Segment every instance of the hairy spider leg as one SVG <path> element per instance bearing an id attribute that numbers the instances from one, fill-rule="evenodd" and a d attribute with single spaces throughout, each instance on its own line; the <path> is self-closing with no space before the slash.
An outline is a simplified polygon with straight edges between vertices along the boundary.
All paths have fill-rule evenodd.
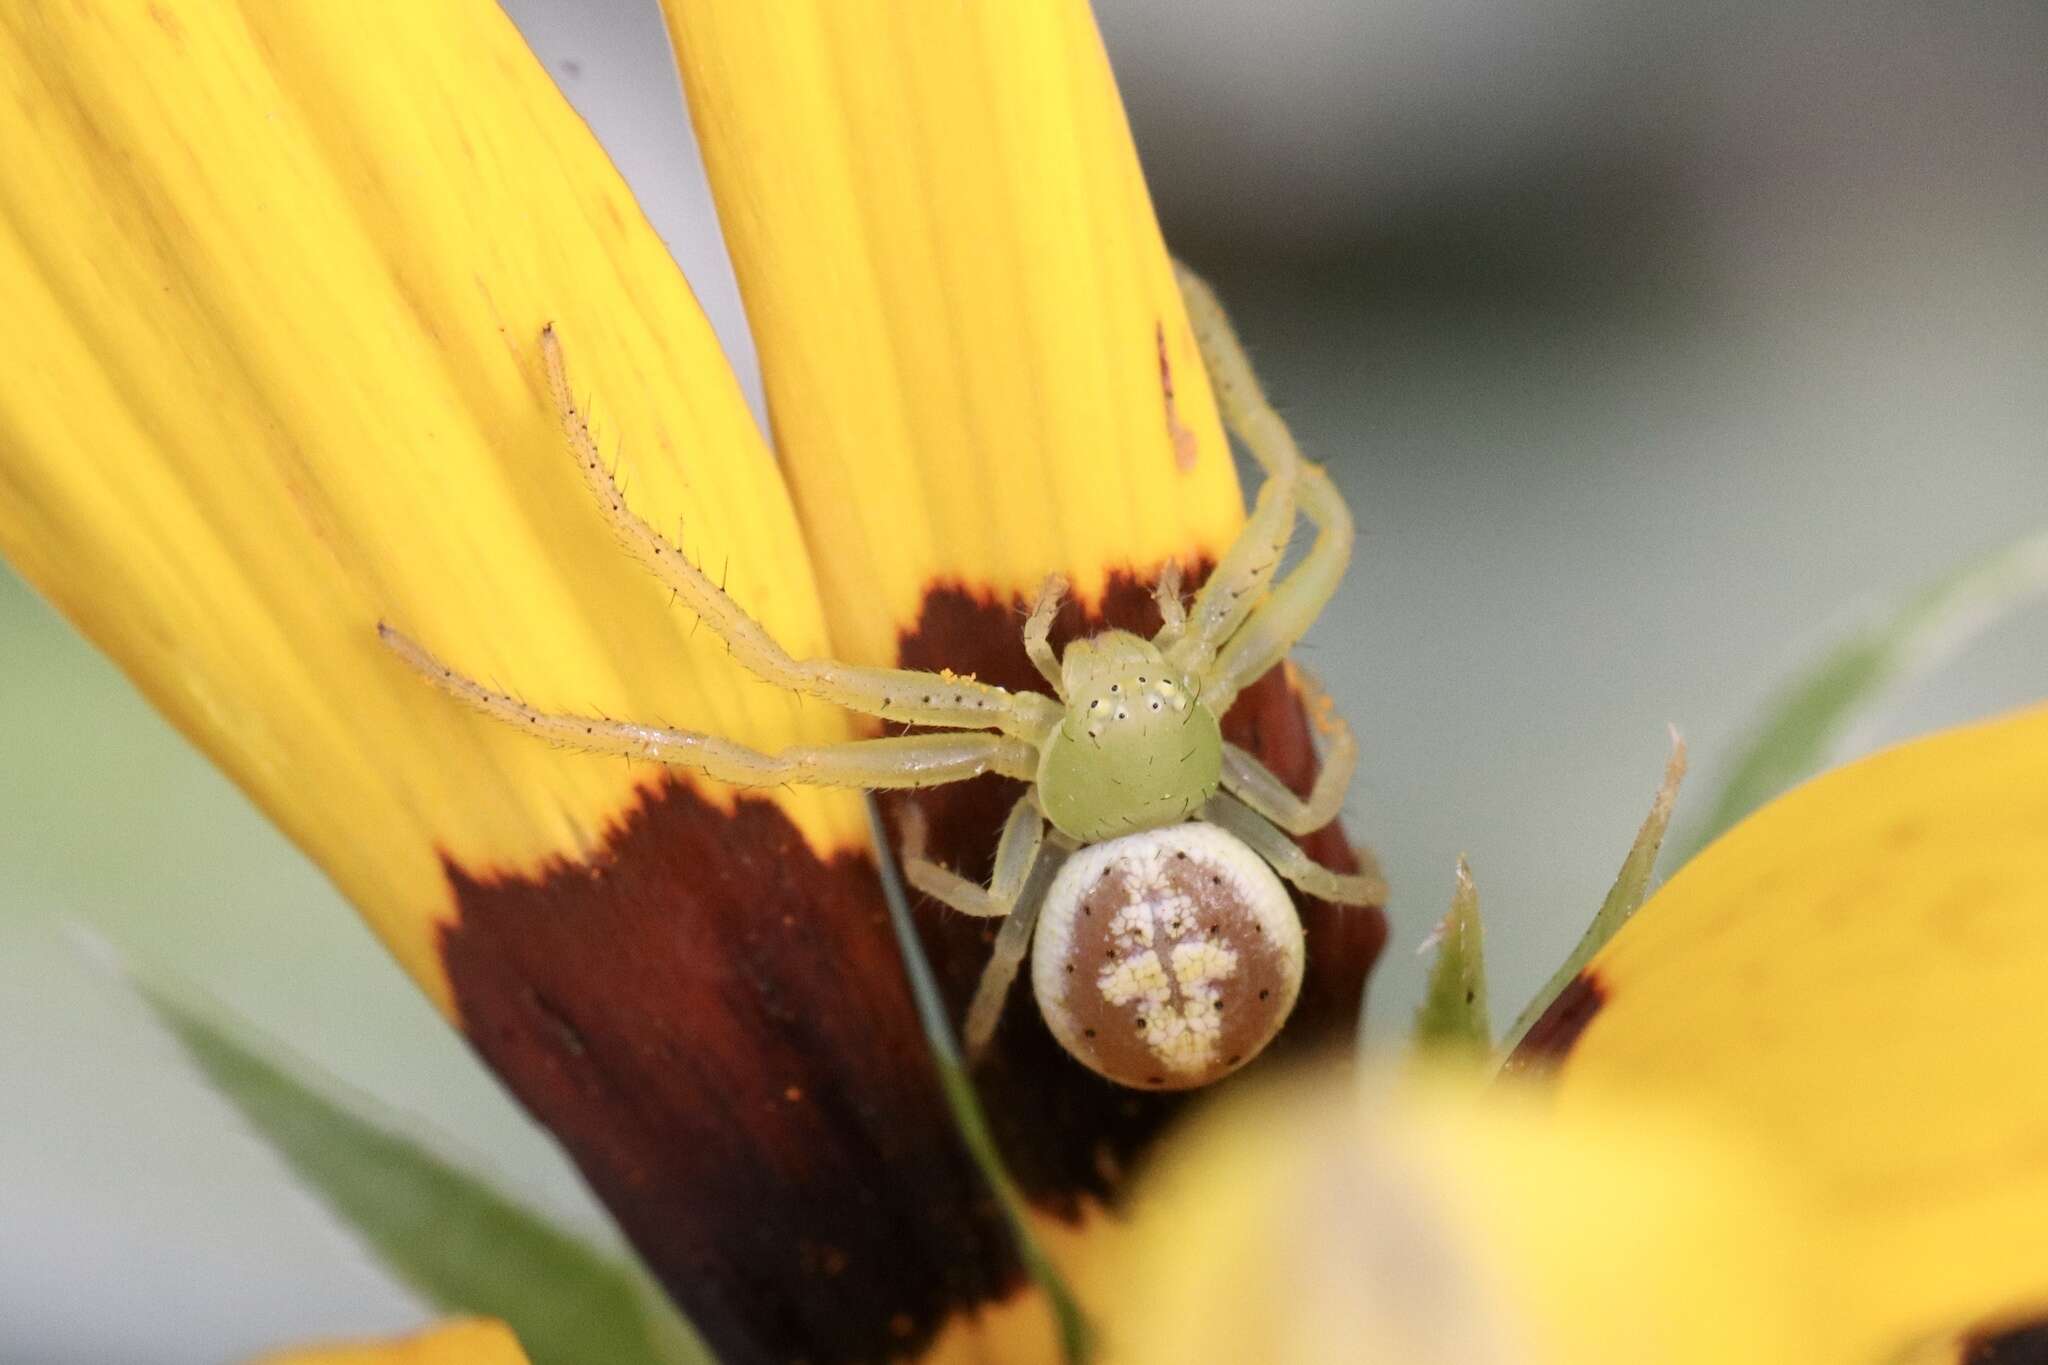
<path id="1" fill-rule="evenodd" d="M 1349 724 L 1338 714 L 1319 681 L 1306 669 L 1290 664 L 1311 724 L 1325 738 L 1321 765 L 1308 797 L 1300 797 L 1254 755 L 1234 745 L 1225 743 L 1221 777 L 1223 788 L 1259 814 L 1291 835 L 1305 835 L 1325 826 L 1339 814 L 1356 767 L 1357 743 Z"/>
<path id="2" fill-rule="evenodd" d="M 1364 906 L 1384 905 L 1388 889 L 1366 850 L 1358 850 L 1358 855 L 1368 866 L 1358 874 L 1341 874 L 1314 861 L 1285 833 L 1230 794 L 1219 792 L 1205 804 L 1201 818 L 1238 838 L 1271 865 L 1278 874 L 1306 894 L 1336 904 Z"/>
<path id="3" fill-rule="evenodd" d="M 1023 640 L 1027 655 L 1037 670 L 1052 686 L 1054 695 L 1065 698 L 1061 669 L 1049 643 L 1049 632 L 1068 588 L 1068 582 L 1064 576 L 1056 572 L 1047 576 L 1040 588 L 1032 610 L 1023 629 Z"/>
<path id="4" fill-rule="evenodd" d="M 770 754 L 715 735 L 603 718 L 546 712 L 452 670 L 401 633 L 380 622 L 378 630 L 385 645 L 431 684 L 481 713 L 568 749 L 664 763 L 740 787 L 769 787 L 787 784 L 868 789 L 916 788 L 963 780 L 991 772 L 1030 781 L 1036 771 L 1036 749 L 1023 739 L 983 732 L 923 734 L 789 747 Z"/>
<path id="5" fill-rule="evenodd" d="M 1300 563 L 1259 601 L 1227 639 L 1214 642 L 1214 664 L 1204 670 L 1204 693 L 1220 714 L 1241 690 L 1278 663 L 1306 632 L 1334 594 L 1349 563 L 1355 532 L 1350 512 L 1323 469 L 1304 460 L 1291 433 L 1265 397 L 1241 343 L 1213 292 L 1183 266 L 1178 272 L 1197 342 L 1226 424 L 1274 479 L 1284 471 L 1294 484 L 1294 502 L 1319 533 Z"/>
<path id="6" fill-rule="evenodd" d="M 907 723 L 970 729 L 992 729 L 1036 743 L 1059 722 L 1059 708 L 1049 699 L 947 674 L 859 666 L 826 659 L 795 659 L 677 547 L 631 510 L 600 454 L 570 390 L 560 342 L 551 325 L 542 332 L 541 343 L 550 391 L 581 474 L 609 521 L 628 549 L 686 606 L 723 638 L 741 664 L 766 681 L 870 715 Z"/>
<path id="7" fill-rule="evenodd" d="M 1246 411 L 1245 385 L 1260 406 L 1265 404 L 1240 350 L 1235 368 L 1218 367 L 1217 358 L 1236 348 L 1225 313 L 1207 284 L 1178 262 L 1175 269 L 1195 338 L 1221 412 L 1267 475 L 1243 527 L 1199 591 L 1170 657 L 1189 674 L 1205 674 L 1216 654 L 1261 601 L 1292 539 L 1297 511 L 1297 483 L 1301 459 L 1291 441 L 1276 442 L 1239 427 L 1233 417 Z"/>
<path id="8" fill-rule="evenodd" d="M 1236 695 L 1286 657 L 1321 614 L 1338 589 L 1350 560 L 1355 532 L 1351 512 L 1323 470 L 1310 465 L 1301 472 L 1300 503 L 1305 516 L 1318 528 L 1316 539 L 1295 568 L 1278 583 L 1221 651 L 1206 681 L 1219 707 L 1227 708 Z"/>

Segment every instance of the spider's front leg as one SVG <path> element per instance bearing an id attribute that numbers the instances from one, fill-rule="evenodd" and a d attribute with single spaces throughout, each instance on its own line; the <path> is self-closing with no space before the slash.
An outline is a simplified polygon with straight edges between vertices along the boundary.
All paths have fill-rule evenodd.
<path id="1" fill-rule="evenodd" d="M 379 633 L 384 644 L 428 682 L 476 710 L 531 735 L 574 750 L 663 763 L 741 787 L 768 787 L 793 784 L 874 790 L 928 787 L 994 772 L 1028 781 L 1036 775 L 1036 749 L 1020 739 L 984 732 L 923 734 L 794 746 L 770 754 L 719 736 L 598 717 L 548 712 L 488 687 L 445 665 L 403 634 L 380 622 Z"/>
<path id="2" fill-rule="evenodd" d="M 1279 828 L 1232 796 L 1219 792 L 1205 804 L 1200 818 L 1227 831 L 1260 855 L 1280 876 L 1310 896 L 1337 904 L 1359 906 L 1381 906 L 1386 902 L 1387 888 L 1367 850 L 1356 850 L 1366 869 L 1356 874 L 1339 873 L 1314 861 Z"/>
<path id="3" fill-rule="evenodd" d="M 1238 693 L 1279 663 L 1303 637 L 1334 595 L 1349 564 L 1355 532 L 1350 511 L 1324 471 L 1311 465 L 1301 472 L 1300 505 L 1307 518 L 1318 527 L 1317 537 L 1298 565 L 1282 580 L 1223 647 L 1205 680 L 1205 688 L 1217 706 L 1225 709 Z"/>
<path id="4" fill-rule="evenodd" d="M 1222 308 L 1206 285 L 1183 268 L 1178 273 L 1199 347 L 1225 421 L 1269 473 L 1268 486 L 1284 477 L 1292 484 L 1292 502 L 1318 529 L 1316 540 L 1297 566 L 1247 613 L 1230 622 L 1227 637 L 1208 642 L 1214 662 L 1200 657 L 1205 697 L 1220 715 L 1240 691 L 1283 659 L 1328 604 L 1348 566 L 1355 533 L 1351 514 L 1324 470 L 1304 460 L 1291 433 L 1265 397 L 1242 346 Z"/>
<path id="5" fill-rule="evenodd" d="M 1043 817 L 1029 791 L 1013 807 L 999 839 L 990 885 L 984 888 L 926 857 L 927 824 L 922 810 L 913 805 L 904 810 L 902 864 L 906 879 L 919 891 L 970 916 L 1005 917 L 966 1016 L 962 1039 L 970 1062 L 980 1059 L 991 1041 L 1005 1001 L 1029 947 L 1047 881 L 1067 851 L 1063 840 L 1045 841 Z"/>
<path id="6" fill-rule="evenodd" d="M 1195 273 L 1176 263 L 1176 275 L 1194 335 L 1222 415 L 1259 463 L 1266 476 L 1243 527 L 1198 592 L 1183 631 L 1177 631 L 1169 656 L 1187 672 L 1205 674 L 1220 649 L 1260 604 L 1292 538 L 1297 511 L 1298 482 L 1303 466 L 1299 451 L 1267 407 L 1213 291 Z M 1261 408 L 1272 420 L 1241 420 Z"/>
<path id="7" fill-rule="evenodd" d="M 723 638 L 741 664 L 764 680 L 862 713 L 905 723 L 973 729 L 988 728 L 1036 743 L 1059 722 L 1058 704 L 1034 693 L 1018 693 L 956 675 L 860 666 L 830 660 L 796 659 L 678 548 L 633 511 L 601 458 L 585 418 L 573 400 L 559 339 L 550 326 L 542 332 L 541 344 L 550 390 L 580 473 L 613 528 L 630 551 L 686 606 Z"/>

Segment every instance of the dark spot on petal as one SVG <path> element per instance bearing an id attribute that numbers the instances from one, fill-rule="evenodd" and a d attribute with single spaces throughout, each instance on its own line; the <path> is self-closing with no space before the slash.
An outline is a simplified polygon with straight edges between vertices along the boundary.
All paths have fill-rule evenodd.
<path id="1" fill-rule="evenodd" d="M 1550 1004 L 1533 1024 L 1507 1060 L 1503 1069 L 1510 1071 L 1541 1070 L 1562 1061 L 1605 1002 L 1607 989 L 1590 968 L 1581 971 Z"/>
<path id="2" fill-rule="evenodd" d="M 864 853 L 819 860 L 777 805 L 743 796 L 729 813 L 670 780 L 621 813 L 591 863 L 558 863 L 534 875 L 444 864 L 459 913 L 439 941 L 463 1031 L 528 1109 L 554 1132 L 646 1261 L 725 1361 L 870 1360 L 899 1355 L 902 1320 L 922 1342 L 950 1318 L 1007 1295 L 1022 1281 L 1005 1230 L 957 1136 L 935 1084 L 871 865 Z M 858 981 L 862 1017 L 854 1030 L 842 1018 L 848 980 Z M 845 1268 L 830 1279 L 817 1272 L 818 1247 L 838 1248 Z"/>
<path id="3" fill-rule="evenodd" d="M 2017 1325 L 2008 1325 L 1992 1333 L 1971 1333 L 1961 1342 L 1957 1359 L 1959 1365 L 2048 1365 L 2048 1320 Z"/>

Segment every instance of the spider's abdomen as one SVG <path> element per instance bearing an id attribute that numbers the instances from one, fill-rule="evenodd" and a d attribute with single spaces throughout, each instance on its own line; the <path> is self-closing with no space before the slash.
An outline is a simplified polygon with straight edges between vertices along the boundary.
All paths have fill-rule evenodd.
<path id="1" fill-rule="evenodd" d="M 1047 893 L 1033 945 L 1033 987 L 1046 1022 L 1063 1046 L 1091 1069 L 1121 1084 L 1143 1089 L 1181 1089 L 1204 1085 L 1233 1071 L 1261 1051 L 1285 1022 L 1298 995 L 1304 964 L 1303 934 L 1290 897 L 1266 862 L 1234 837 L 1211 825 L 1190 822 L 1098 844 L 1078 852 L 1063 866 Z"/>
<path id="2" fill-rule="evenodd" d="M 1222 748 L 1220 727 L 1189 679 L 1171 666 L 1148 642 L 1114 631 L 1069 645 L 1063 660 L 1068 715 L 1043 747 L 1037 785 L 1041 806 L 1055 826 L 1078 841 L 1091 843 L 1183 821 L 1195 816 L 1220 783 Z"/>

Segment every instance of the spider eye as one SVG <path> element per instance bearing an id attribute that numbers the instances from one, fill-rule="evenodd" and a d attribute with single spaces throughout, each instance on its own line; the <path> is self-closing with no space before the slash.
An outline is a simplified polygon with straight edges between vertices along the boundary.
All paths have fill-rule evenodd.
<path id="1" fill-rule="evenodd" d="M 1270 867 L 1243 843 L 1214 826 L 1193 822 L 1145 831 L 1090 846 L 1067 861 L 1048 890 L 1033 947 L 1033 986 L 1053 1035 L 1078 1061 L 1114 1081 L 1138 1089 L 1184 1089 L 1204 1085 L 1230 1073 L 1257 1054 L 1285 1023 L 1299 990 L 1304 960 L 1301 927 L 1290 897 Z"/>

